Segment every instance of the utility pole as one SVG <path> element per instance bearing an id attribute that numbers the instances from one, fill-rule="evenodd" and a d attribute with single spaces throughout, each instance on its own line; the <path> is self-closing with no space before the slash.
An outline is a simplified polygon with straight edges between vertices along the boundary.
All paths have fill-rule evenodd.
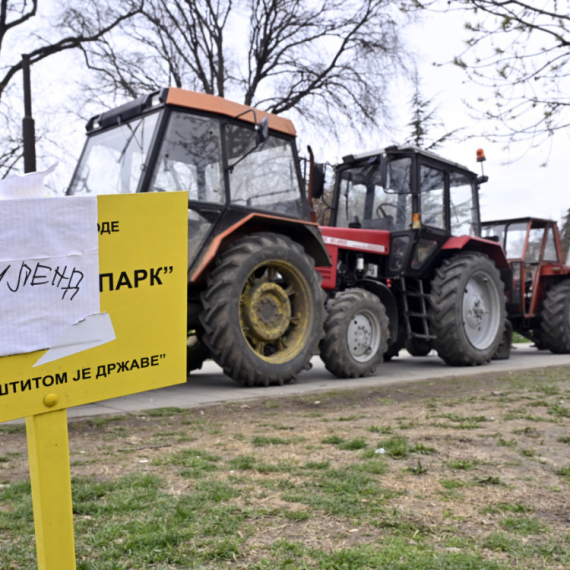
<path id="1" fill-rule="evenodd" d="M 35 124 L 32 115 L 31 90 L 30 69 L 30 59 L 28 54 L 22 54 L 22 61 L 23 81 L 24 103 L 24 117 L 22 122 L 23 134 L 23 145 L 24 167 L 25 173 L 36 172 L 35 130 Z"/>

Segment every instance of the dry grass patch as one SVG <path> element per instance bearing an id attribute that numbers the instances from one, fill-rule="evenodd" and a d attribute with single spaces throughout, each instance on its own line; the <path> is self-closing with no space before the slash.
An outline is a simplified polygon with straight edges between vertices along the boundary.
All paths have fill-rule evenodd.
<path id="1" fill-rule="evenodd" d="M 192 568 L 304 569 L 421 568 L 562 568 L 570 565 L 570 533 L 568 437 L 570 418 L 565 402 L 570 395 L 569 369 L 547 369 L 530 373 L 445 380 L 395 387 L 319 394 L 317 411 L 314 396 L 253 401 L 246 407 L 226 405 L 197 410 L 165 409 L 139 414 L 70 422 L 70 443 L 79 570 L 150 568 L 157 570 Z M 15 569 L 34 568 L 33 533 L 25 434 L 12 426 L 0 426 L 0 568 Z"/>

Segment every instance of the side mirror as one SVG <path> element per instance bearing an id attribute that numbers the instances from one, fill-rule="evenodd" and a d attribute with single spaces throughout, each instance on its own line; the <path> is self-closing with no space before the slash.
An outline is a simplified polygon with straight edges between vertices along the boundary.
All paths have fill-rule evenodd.
<path id="1" fill-rule="evenodd" d="M 313 167 L 312 188 L 312 197 L 316 199 L 320 199 L 323 195 L 324 191 L 325 177 L 325 170 L 323 164 L 315 163 Z"/>
<path id="2" fill-rule="evenodd" d="M 260 145 L 268 139 L 269 133 L 269 120 L 267 115 L 257 124 L 255 125 L 256 135 L 256 145 Z"/>

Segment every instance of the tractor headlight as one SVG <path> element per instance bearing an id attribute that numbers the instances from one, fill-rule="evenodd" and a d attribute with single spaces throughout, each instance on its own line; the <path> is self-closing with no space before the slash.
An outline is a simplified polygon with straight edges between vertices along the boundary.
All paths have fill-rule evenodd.
<path id="1" fill-rule="evenodd" d="M 410 237 L 408 236 L 397 236 L 392 238 L 391 243 L 389 266 L 389 271 L 396 272 L 403 270 Z"/>

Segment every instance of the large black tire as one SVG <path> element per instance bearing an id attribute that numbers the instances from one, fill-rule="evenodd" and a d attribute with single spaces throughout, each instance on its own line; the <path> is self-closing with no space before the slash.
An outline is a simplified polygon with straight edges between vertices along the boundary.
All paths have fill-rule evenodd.
<path id="1" fill-rule="evenodd" d="M 511 322 L 507 319 L 505 322 L 505 326 L 501 340 L 497 349 L 495 353 L 492 358 L 492 360 L 505 360 L 510 359 L 511 346 L 512 344 L 513 328 Z"/>
<path id="2" fill-rule="evenodd" d="M 404 347 L 396 343 L 393 343 L 386 351 L 383 356 L 383 361 L 385 362 L 389 362 L 394 358 L 399 356 L 399 351 Z"/>
<path id="3" fill-rule="evenodd" d="M 496 351 L 501 341 L 506 315 L 504 288 L 499 272 L 491 260 L 484 254 L 472 252 L 459 254 L 443 262 L 431 283 L 430 304 L 430 320 L 432 332 L 437 337 L 432 342 L 432 346 L 446 363 L 455 366 L 478 365 L 489 362 Z"/>
<path id="4" fill-rule="evenodd" d="M 407 328 L 403 320 L 400 316 L 400 323 L 398 329 L 398 335 L 397 339 L 390 339 L 386 350 L 384 353 L 383 358 L 384 362 L 388 362 L 399 355 L 399 351 L 405 347 L 407 336 Z"/>
<path id="5" fill-rule="evenodd" d="M 370 292 L 362 289 L 350 289 L 337 294 L 327 305 L 328 313 L 325 323 L 325 336 L 320 345 L 320 354 L 327 370 L 339 378 L 353 378 L 367 376 L 373 373 L 382 362 L 389 335 L 389 325 L 385 308 L 379 298 Z"/>
<path id="6" fill-rule="evenodd" d="M 204 361 L 211 356 L 209 349 L 199 338 L 196 334 L 188 336 L 187 343 L 187 374 L 195 370 L 201 369 Z"/>
<path id="7" fill-rule="evenodd" d="M 565 354 L 570 353 L 570 280 L 565 280 L 552 287 L 547 291 L 541 316 L 539 335 L 540 343 L 541 348 L 545 348 L 556 354 Z"/>
<path id="8" fill-rule="evenodd" d="M 425 339 L 412 337 L 406 340 L 405 347 L 411 356 L 417 357 L 421 357 L 426 356 L 431 352 L 432 348 L 431 343 Z"/>
<path id="9" fill-rule="evenodd" d="M 202 339 L 211 352 L 213 358 L 231 378 L 246 386 L 277 384 L 281 385 L 294 379 L 302 370 L 310 368 L 310 359 L 317 351 L 317 346 L 323 334 L 324 309 L 324 294 L 320 286 L 321 278 L 314 268 L 314 261 L 305 252 L 301 246 L 285 236 L 271 233 L 257 233 L 237 240 L 217 259 L 214 270 L 208 275 L 207 288 L 201 297 L 203 309 L 200 319 L 204 332 Z"/>
<path id="10" fill-rule="evenodd" d="M 547 348 L 544 343 L 541 336 L 542 332 L 540 325 L 539 327 L 538 327 L 532 331 L 532 339 L 534 343 L 533 347 L 537 349 L 538 350 L 547 350 Z"/>

